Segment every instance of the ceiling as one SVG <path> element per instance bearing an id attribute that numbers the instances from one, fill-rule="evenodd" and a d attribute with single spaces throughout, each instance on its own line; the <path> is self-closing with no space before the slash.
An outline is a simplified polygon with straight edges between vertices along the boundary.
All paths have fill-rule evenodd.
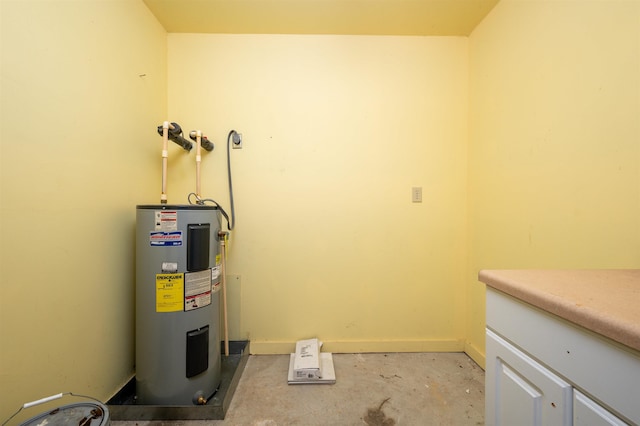
<path id="1" fill-rule="evenodd" d="M 169 33 L 219 33 L 242 34 L 330 34 L 353 35 L 409 35 L 432 36 L 467 36 L 500 0 L 142 0 Z"/>

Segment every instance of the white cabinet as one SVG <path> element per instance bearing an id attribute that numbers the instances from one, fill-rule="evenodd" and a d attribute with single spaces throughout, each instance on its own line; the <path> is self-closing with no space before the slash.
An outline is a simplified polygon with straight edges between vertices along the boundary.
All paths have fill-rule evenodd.
<path id="1" fill-rule="evenodd" d="M 535 425 L 544 426 L 578 425 L 585 426 L 640 424 L 640 354 L 634 351 L 498 291 L 487 287 L 486 371 L 485 386 L 486 396 L 485 417 L 486 425 L 505 426 Z"/>
<path id="2" fill-rule="evenodd" d="M 574 389 L 573 396 L 573 424 L 577 426 L 592 426 L 625 425 L 627 424 L 611 413 L 606 409 L 579 391 Z"/>
<path id="3" fill-rule="evenodd" d="M 524 425 L 572 425 L 572 386 L 490 330 L 487 330 L 487 360 L 486 375 L 493 378 L 486 388 L 487 401 L 492 400 L 492 408 L 486 410 L 486 424 L 499 426 Z"/>

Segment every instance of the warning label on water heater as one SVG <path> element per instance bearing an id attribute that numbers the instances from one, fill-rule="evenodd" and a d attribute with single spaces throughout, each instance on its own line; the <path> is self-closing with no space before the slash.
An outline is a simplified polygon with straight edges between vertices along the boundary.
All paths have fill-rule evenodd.
<path id="1" fill-rule="evenodd" d="M 173 231 L 177 230 L 177 219 L 178 215 L 177 211 L 158 210 L 160 211 L 155 211 L 155 231 Z"/>
<path id="2" fill-rule="evenodd" d="M 188 311 L 200 308 L 211 304 L 212 296 L 212 287 L 211 270 L 207 269 L 199 272 L 185 273 L 184 311 Z"/>
<path id="3" fill-rule="evenodd" d="M 183 310 L 184 280 L 184 275 L 180 273 L 175 274 L 156 274 L 156 312 L 174 312 Z"/>

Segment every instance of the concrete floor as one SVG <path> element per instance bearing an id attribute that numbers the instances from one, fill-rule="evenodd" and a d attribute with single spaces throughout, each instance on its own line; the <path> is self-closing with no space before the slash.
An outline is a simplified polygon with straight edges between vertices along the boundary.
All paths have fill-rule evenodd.
<path id="1" fill-rule="evenodd" d="M 250 356 L 224 420 L 160 421 L 111 421 L 112 426 L 202 426 L 231 425 L 273 426 L 292 425 L 358 425 L 381 426 L 404 425 L 484 425 L 484 371 L 463 353 L 390 353 L 386 354 L 333 354 L 337 382 L 332 385 L 287 385 L 289 355 L 258 355 Z"/>

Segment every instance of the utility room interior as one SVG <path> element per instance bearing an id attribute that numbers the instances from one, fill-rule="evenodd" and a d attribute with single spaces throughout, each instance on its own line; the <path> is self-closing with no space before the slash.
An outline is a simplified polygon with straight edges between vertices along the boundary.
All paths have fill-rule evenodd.
<path id="1" fill-rule="evenodd" d="M 0 421 L 9 418 L 23 403 L 68 390 L 106 401 L 135 377 L 136 206 L 161 202 L 162 138 L 156 129 L 166 121 L 179 123 L 185 131 L 201 130 L 216 147 L 202 155 L 201 193 L 229 209 L 228 161 L 232 169 L 236 225 L 228 237 L 225 275 L 229 339 L 250 342 L 251 356 L 290 354 L 298 340 L 315 337 L 323 341 L 323 350 L 345 358 L 378 354 L 461 354 L 480 371 L 485 368 L 486 285 L 477 276 L 484 269 L 640 269 L 640 0 L 541 0 L 288 0 L 91 0 L 1 0 L 0 5 L 1 80 L 0 113 Z M 194 156 L 172 143 L 168 148 L 167 203 L 186 204 L 197 183 Z M 242 148 L 228 151 L 227 136 L 232 129 L 242 134 Z"/>

